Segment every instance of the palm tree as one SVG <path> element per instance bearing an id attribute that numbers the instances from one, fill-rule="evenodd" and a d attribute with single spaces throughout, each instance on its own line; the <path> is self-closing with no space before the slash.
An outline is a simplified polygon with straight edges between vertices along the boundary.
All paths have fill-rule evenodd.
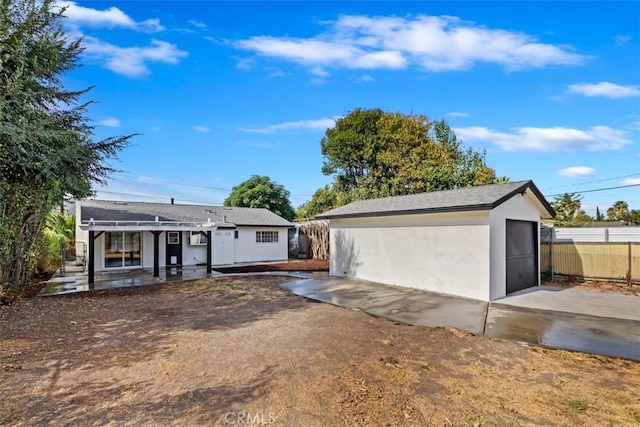
<path id="1" fill-rule="evenodd" d="M 581 197 L 575 195 L 577 193 L 566 193 L 561 196 L 557 196 L 552 205 L 556 213 L 556 223 L 559 225 L 570 225 L 581 213 Z"/>
<path id="2" fill-rule="evenodd" d="M 627 203 L 623 201 L 616 201 L 612 207 L 607 210 L 607 216 L 609 220 L 614 221 L 620 221 L 625 220 L 629 213 L 629 209 Z"/>

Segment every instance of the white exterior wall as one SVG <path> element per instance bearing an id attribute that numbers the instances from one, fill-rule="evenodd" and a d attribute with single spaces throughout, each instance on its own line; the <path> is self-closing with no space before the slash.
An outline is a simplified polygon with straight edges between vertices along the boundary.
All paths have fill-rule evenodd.
<path id="1" fill-rule="evenodd" d="M 288 243 L 287 228 L 259 227 L 238 227 L 239 238 L 234 240 L 233 245 L 234 255 L 233 262 L 288 261 Z M 182 265 L 195 265 L 199 263 L 206 263 L 207 249 L 206 245 L 189 245 L 189 239 L 190 233 L 182 231 Z M 142 268 L 153 268 L 153 234 L 148 231 L 142 231 Z M 100 235 L 95 241 L 94 249 L 95 263 L 95 271 L 104 271 L 104 235 Z M 256 243 L 255 231 L 278 231 L 278 243 Z M 159 250 L 158 254 L 160 267 L 166 267 L 166 232 L 162 232 L 159 238 Z M 84 240 L 88 241 L 88 231 L 80 230 L 86 236 Z M 124 268 L 141 268 L 137 266 Z M 215 233 L 212 233 L 212 238 L 215 239 Z M 215 242 L 212 249 L 215 251 Z M 229 230 L 232 234 L 235 230 Z M 114 270 L 114 267 L 107 270 Z"/>
<path id="2" fill-rule="evenodd" d="M 153 234 L 147 230 L 142 233 L 142 246 L 141 250 L 142 264 L 143 268 L 153 268 L 153 263 L 154 259 L 153 252 Z M 159 255 L 160 265 L 165 265 L 165 251 L 166 233 L 161 233 L 159 237 Z"/>
<path id="3" fill-rule="evenodd" d="M 278 261 L 284 261 L 288 260 L 288 228 L 284 227 L 247 227 L 237 226 L 238 236 L 235 240 L 234 249 L 234 262 L 238 263 L 243 262 Z M 256 243 L 256 231 L 278 231 L 278 243 Z"/>
<path id="4" fill-rule="evenodd" d="M 76 205 L 75 213 L 76 217 L 75 232 L 75 245 L 77 261 L 77 265 L 80 265 L 80 261 L 79 257 L 83 256 L 83 252 L 86 250 L 88 256 L 88 231 L 80 229 L 81 209 L 81 203 L 78 199 L 75 203 Z"/>
<path id="5" fill-rule="evenodd" d="M 506 219 L 528 221 L 540 223 L 540 211 L 539 202 L 530 190 L 523 196 L 517 194 L 494 209 L 490 212 L 491 246 L 491 273 L 490 300 L 494 300 L 506 296 Z M 539 252 L 538 253 L 538 284 L 540 281 Z M 538 238 L 538 243 L 540 240 L 539 224 L 537 228 Z M 539 251 L 539 243 L 536 248 Z"/>
<path id="6" fill-rule="evenodd" d="M 207 245 L 190 245 L 189 241 L 191 233 L 188 231 L 186 232 L 181 232 L 182 244 L 182 265 L 184 266 L 195 265 L 199 263 L 207 263 Z M 160 264 L 165 267 L 166 263 L 166 247 L 164 247 L 165 253 L 165 257 L 160 259 Z M 166 236 L 166 232 L 162 234 Z"/>
<path id="7" fill-rule="evenodd" d="M 365 218 L 330 219 L 330 275 L 354 278 L 483 300 L 489 300 L 490 268 L 490 236 L 488 211 L 407 215 Z"/>

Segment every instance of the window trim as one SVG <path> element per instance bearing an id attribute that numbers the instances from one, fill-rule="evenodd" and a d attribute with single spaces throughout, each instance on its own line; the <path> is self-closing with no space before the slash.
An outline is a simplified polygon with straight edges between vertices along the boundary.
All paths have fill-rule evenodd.
<path id="1" fill-rule="evenodd" d="M 279 243 L 279 231 L 274 231 L 270 230 L 266 231 L 260 230 L 256 232 L 256 243 Z"/>
<path id="2" fill-rule="evenodd" d="M 180 244 L 180 232 L 178 231 L 168 231 L 167 234 L 167 243 L 170 244 Z M 175 239 L 172 238 L 176 237 L 175 238 Z"/>

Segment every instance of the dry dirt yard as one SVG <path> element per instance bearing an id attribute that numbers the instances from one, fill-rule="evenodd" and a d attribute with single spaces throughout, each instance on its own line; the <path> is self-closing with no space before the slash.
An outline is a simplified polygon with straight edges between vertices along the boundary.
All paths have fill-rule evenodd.
<path id="1" fill-rule="evenodd" d="M 474 336 L 451 329 L 414 327 L 373 317 L 362 312 L 313 302 L 278 289 L 277 283 L 292 279 L 272 276 L 236 276 L 67 296 L 25 299 L 13 306 L 0 306 L 0 425 L 22 426 L 49 425 L 97 426 L 110 425 L 179 425 L 393 426 L 524 425 L 628 426 L 640 424 L 640 363 L 600 356 L 539 348 Z"/>

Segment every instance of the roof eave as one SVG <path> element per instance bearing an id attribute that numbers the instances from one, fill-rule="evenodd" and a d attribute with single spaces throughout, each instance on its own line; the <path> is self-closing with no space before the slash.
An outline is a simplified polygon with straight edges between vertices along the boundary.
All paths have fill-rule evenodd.
<path id="1" fill-rule="evenodd" d="M 549 215 L 548 218 L 552 218 L 555 217 L 555 212 L 553 208 L 549 203 L 544 196 L 535 185 L 531 180 L 525 182 L 520 186 L 492 203 L 491 210 L 500 205 L 514 196 L 519 193 L 524 195 L 527 189 L 531 190 L 545 210 L 546 210 Z"/>
<path id="2" fill-rule="evenodd" d="M 457 212 L 474 211 L 491 210 L 492 206 L 489 204 L 480 204 L 476 205 L 469 205 L 418 209 L 404 210 L 382 211 L 359 213 L 328 215 L 323 214 L 314 217 L 318 219 L 343 219 L 350 218 L 373 217 L 387 216 L 408 215 L 422 214 L 443 213 Z"/>

